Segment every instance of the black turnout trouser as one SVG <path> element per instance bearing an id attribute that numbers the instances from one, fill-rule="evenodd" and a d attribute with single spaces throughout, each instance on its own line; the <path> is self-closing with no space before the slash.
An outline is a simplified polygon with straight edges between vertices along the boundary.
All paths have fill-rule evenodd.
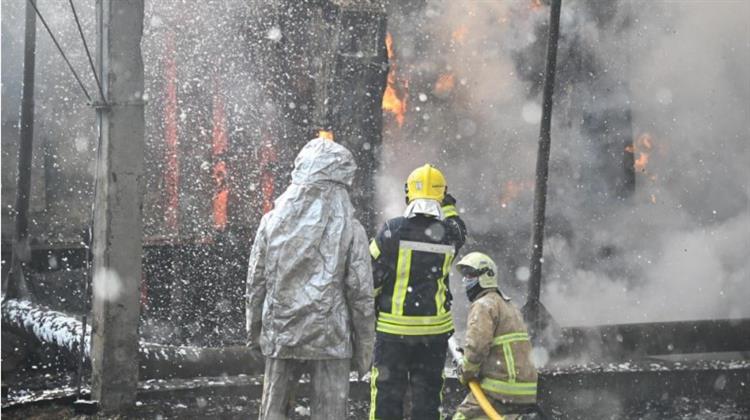
<path id="1" fill-rule="evenodd" d="M 445 364 L 448 335 L 428 337 L 409 337 L 401 338 L 378 333 L 374 351 L 374 362 L 371 379 L 371 396 L 370 419 L 387 420 L 404 419 L 404 398 L 409 387 L 411 394 L 411 420 L 437 420 L 441 418 Z"/>

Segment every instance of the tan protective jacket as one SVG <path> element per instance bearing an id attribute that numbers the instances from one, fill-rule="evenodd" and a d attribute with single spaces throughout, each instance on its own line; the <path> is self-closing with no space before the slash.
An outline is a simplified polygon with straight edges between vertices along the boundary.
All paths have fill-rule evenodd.
<path id="1" fill-rule="evenodd" d="M 481 387 L 488 397 L 508 403 L 532 403 L 536 401 L 537 371 L 530 357 L 532 349 L 526 327 L 520 312 L 510 301 L 506 301 L 497 291 L 488 290 L 482 292 L 470 307 L 464 349 L 463 369 L 466 374 L 478 377 Z"/>

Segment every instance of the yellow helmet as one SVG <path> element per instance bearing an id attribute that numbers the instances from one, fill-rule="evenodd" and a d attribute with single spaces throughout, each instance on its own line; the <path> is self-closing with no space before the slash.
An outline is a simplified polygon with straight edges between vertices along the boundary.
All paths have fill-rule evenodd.
<path id="1" fill-rule="evenodd" d="M 479 252 L 472 252 L 463 257 L 456 265 L 459 271 L 466 276 L 478 277 L 479 281 L 479 285 L 483 288 L 498 288 L 497 271 L 497 267 L 494 261 L 487 255 Z"/>
<path id="2" fill-rule="evenodd" d="M 441 171 L 429 164 L 425 165 L 413 170 L 408 177 L 405 185 L 406 199 L 407 203 L 419 198 L 436 200 L 442 203 L 447 189 L 446 181 Z"/>

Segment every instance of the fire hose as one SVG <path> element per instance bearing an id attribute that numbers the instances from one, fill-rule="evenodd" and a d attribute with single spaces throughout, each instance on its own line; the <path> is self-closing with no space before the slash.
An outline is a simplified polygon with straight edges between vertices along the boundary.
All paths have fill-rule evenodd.
<path id="1" fill-rule="evenodd" d="M 467 385 L 485 414 L 489 417 L 490 420 L 504 420 L 501 414 L 497 412 L 488 399 L 481 388 L 477 379 L 472 379 L 468 381 Z M 462 358 L 462 353 L 454 337 L 450 337 L 448 342 L 450 351 L 456 365 L 460 365 Z"/>

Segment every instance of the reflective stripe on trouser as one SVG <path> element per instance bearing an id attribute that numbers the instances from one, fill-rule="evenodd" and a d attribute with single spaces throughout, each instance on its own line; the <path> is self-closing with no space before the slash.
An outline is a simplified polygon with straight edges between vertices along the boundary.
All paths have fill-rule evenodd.
<path id="1" fill-rule="evenodd" d="M 416 341 L 411 340 L 385 339 L 378 335 L 374 352 L 374 378 L 371 376 L 371 403 L 370 420 L 404 419 L 403 407 L 408 388 L 411 392 L 411 419 L 441 419 L 442 394 L 444 382 L 443 373 L 447 348 L 447 337 L 434 337 Z"/>
<path id="2" fill-rule="evenodd" d="M 296 390 L 300 376 L 305 372 L 309 372 L 311 376 L 312 394 L 310 400 L 312 420 L 343 419 L 348 418 L 348 402 L 350 359 L 314 360 L 284 359 L 276 359 L 266 358 L 262 400 L 259 419 L 264 420 L 282 420 L 290 417 L 291 411 L 296 404 Z"/>

